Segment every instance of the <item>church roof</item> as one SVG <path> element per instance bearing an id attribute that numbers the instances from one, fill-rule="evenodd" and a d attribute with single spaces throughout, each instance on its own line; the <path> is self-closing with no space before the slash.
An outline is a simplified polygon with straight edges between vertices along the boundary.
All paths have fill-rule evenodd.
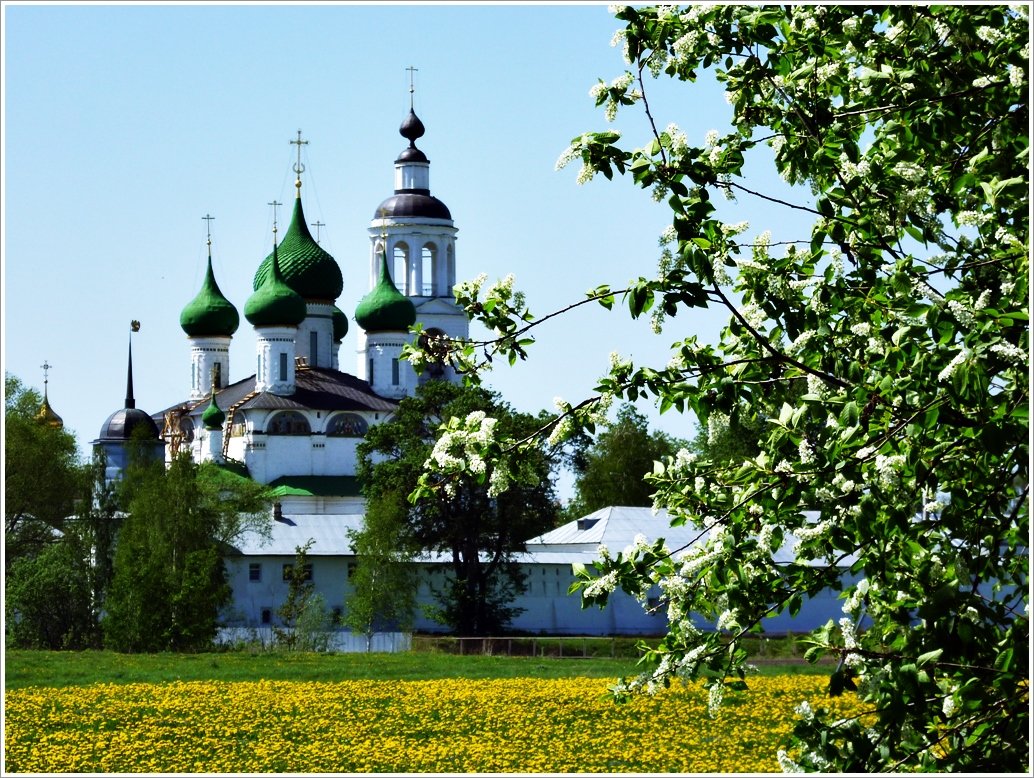
<path id="1" fill-rule="evenodd" d="M 422 192 L 417 190 L 407 191 L 402 190 L 383 201 L 376 210 L 374 215 L 374 219 L 412 217 L 430 218 L 452 220 L 451 212 L 442 201 L 426 192 Z"/>
<path id="2" fill-rule="evenodd" d="M 296 292 L 307 300 L 334 301 L 341 295 L 343 287 L 342 273 L 335 259 L 314 240 L 307 226 L 300 196 L 296 197 L 292 220 L 278 248 L 280 272 L 285 282 Z M 260 265 L 254 277 L 253 288 L 257 291 L 271 271 L 273 256 L 272 252 Z"/>
<path id="3" fill-rule="evenodd" d="M 185 306 L 180 315 L 180 324 L 185 333 L 192 337 L 215 336 L 230 336 L 238 329 L 240 318 L 237 310 L 222 293 L 217 284 L 214 276 L 211 253 L 209 252 L 206 274 L 200 290 L 194 299 Z"/>
<path id="4" fill-rule="evenodd" d="M 279 409 L 376 412 L 391 413 L 397 408 L 397 403 L 379 396 L 372 389 L 369 383 L 352 375 L 328 368 L 301 366 L 296 371 L 296 390 L 291 396 L 281 396 L 266 392 L 255 393 L 256 376 L 252 376 L 222 388 L 215 395 L 218 406 L 225 410 L 238 405 L 237 410 L 262 409 L 266 410 Z M 189 416 L 200 417 L 208 406 L 209 397 L 190 404 Z M 182 402 L 154 415 L 155 420 L 161 421 L 167 411 L 182 408 Z"/>
<path id="5" fill-rule="evenodd" d="M 270 482 L 269 486 L 277 497 L 290 496 L 310 497 L 315 496 L 358 497 L 361 493 L 358 479 L 354 476 L 326 476 L 284 475 Z"/>
<path id="6" fill-rule="evenodd" d="M 367 332 L 399 331 L 404 332 L 416 321 L 416 312 L 413 302 L 399 291 L 392 280 L 388 270 L 386 254 L 382 254 L 381 268 L 379 281 L 369 293 L 363 297 L 356 309 L 355 318 L 358 324 Z"/>
<path id="7" fill-rule="evenodd" d="M 134 431 L 139 428 L 143 428 L 146 432 L 146 438 L 158 440 L 159 436 L 159 429 L 153 418 L 144 411 L 134 407 L 128 407 L 116 411 L 108 417 L 102 426 L 100 433 L 96 442 L 108 442 L 115 441 L 122 442 L 131 440 L 134 436 Z"/>

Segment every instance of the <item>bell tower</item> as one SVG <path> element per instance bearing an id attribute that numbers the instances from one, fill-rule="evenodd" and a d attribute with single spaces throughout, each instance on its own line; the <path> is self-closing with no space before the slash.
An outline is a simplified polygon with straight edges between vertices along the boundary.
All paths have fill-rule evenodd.
<path id="1" fill-rule="evenodd" d="M 415 113 L 413 77 L 417 69 L 410 66 L 410 108 L 398 131 L 409 142 L 395 161 L 394 194 L 378 205 L 368 231 L 371 242 L 369 270 L 369 286 L 372 290 L 383 284 L 382 271 L 385 267 L 395 289 L 411 301 L 416 311 L 416 319 L 427 333 L 465 339 L 469 332 L 469 322 L 464 312 L 456 305 L 452 291 L 456 281 L 456 229 L 449 208 L 431 193 L 429 179 L 430 160 L 415 144 L 426 132 L 424 125 Z M 372 359 L 368 333 L 362 330 L 358 334 L 358 376 L 374 383 L 378 376 L 369 373 L 378 360 Z M 436 378 L 458 379 L 450 367 L 431 366 L 419 377 L 420 381 Z M 406 375 L 400 377 L 400 383 L 415 388 L 418 378 L 410 365 L 404 361 L 398 368 Z M 405 342 L 411 342 L 412 336 L 407 334 Z"/>

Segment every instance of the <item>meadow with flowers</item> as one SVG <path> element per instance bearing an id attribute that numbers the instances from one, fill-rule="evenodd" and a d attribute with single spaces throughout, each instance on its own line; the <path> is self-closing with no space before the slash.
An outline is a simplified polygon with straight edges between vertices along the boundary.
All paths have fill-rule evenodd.
<path id="1" fill-rule="evenodd" d="M 829 702 L 825 679 L 811 675 L 777 675 L 750 679 L 750 692 L 726 691 L 721 707 L 708 709 L 709 690 L 699 684 L 677 685 L 618 704 L 608 692 L 611 680 L 599 678 L 539 678 L 307 681 L 183 681 L 119 684 L 101 683 L 55 688 L 36 686 L 7 690 L 4 756 L 8 772 L 778 772 L 780 742 L 792 729 L 795 718 Z M 836 715 L 848 717 L 862 712 L 853 695 L 836 698 Z"/>

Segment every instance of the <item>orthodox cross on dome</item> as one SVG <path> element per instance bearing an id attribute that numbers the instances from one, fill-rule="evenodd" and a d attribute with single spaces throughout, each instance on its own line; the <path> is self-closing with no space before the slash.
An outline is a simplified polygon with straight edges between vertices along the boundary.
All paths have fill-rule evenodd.
<path id="1" fill-rule="evenodd" d="M 283 204 L 275 200 L 266 204 L 273 207 L 273 231 L 275 235 L 277 231 L 277 207 Z"/>
<path id="2" fill-rule="evenodd" d="M 210 249 L 211 245 L 210 222 L 216 217 L 212 217 L 207 214 L 201 218 L 206 221 L 207 244 Z"/>
<path id="3" fill-rule="evenodd" d="M 327 226 L 322 222 L 318 220 L 311 225 L 316 228 L 317 232 L 316 239 L 317 244 L 319 244 L 320 236 L 320 228 L 323 226 Z"/>
<path id="4" fill-rule="evenodd" d="M 410 77 L 410 87 L 409 89 L 411 101 L 411 110 L 413 109 L 414 81 L 414 74 L 419 70 L 411 65 L 405 69 L 409 71 Z"/>
<path id="5" fill-rule="evenodd" d="M 293 169 L 297 176 L 295 185 L 298 190 L 299 197 L 301 184 L 300 175 L 304 172 L 305 168 L 301 161 L 302 145 L 308 145 L 309 141 L 302 139 L 302 129 L 297 129 L 297 140 L 290 140 L 289 143 L 297 146 L 297 160 L 293 167 Z"/>
<path id="6" fill-rule="evenodd" d="M 46 386 L 48 382 L 48 372 L 52 367 L 46 360 L 41 367 L 44 371 L 44 375 L 45 395 L 46 393 Z"/>

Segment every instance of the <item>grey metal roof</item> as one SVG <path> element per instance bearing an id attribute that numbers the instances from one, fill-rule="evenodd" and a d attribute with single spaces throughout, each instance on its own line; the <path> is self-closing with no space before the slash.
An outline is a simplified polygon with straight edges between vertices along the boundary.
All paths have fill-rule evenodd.
<path id="1" fill-rule="evenodd" d="M 636 535 L 642 534 L 650 543 L 663 536 L 669 549 L 678 554 L 694 544 L 705 541 L 709 533 L 693 527 L 670 527 L 666 511 L 655 512 L 650 508 L 614 506 L 599 510 L 528 541 L 525 552 L 514 555 L 519 563 L 568 565 L 575 563 L 590 564 L 599 559 L 599 546 L 604 545 L 615 554 L 634 544 Z M 247 555 L 294 556 L 297 548 L 311 539 L 315 541 L 309 552 L 310 556 L 350 556 L 354 554 L 348 539 L 347 529 L 360 530 L 363 524 L 363 514 L 291 514 L 287 512 L 283 521 L 274 521 L 271 540 L 264 539 L 257 533 L 247 533 L 234 547 L 239 554 Z M 794 561 L 793 549 L 797 539 L 788 535 L 783 545 L 773 557 L 775 563 L 782 564 Z M 438 552 L 424 552 L 413 561 L 426 564 L 442 564 L 451 562 L 450 555 Z M 593 526 L 579 529 L 579 521 L 584 525 L 594 521 Z M 818 516 L 817 512 L 805 512 L 812 520 Z"/>
<path id="2" fill-rule="evenodd" d="M 571 562 L 584 561 L 583 555 L 589 555 L 591 560 L 598 558 L 598 548 L 603 544 L 613 555 L 633 545 L 637 535 L 643 535 L 649 543 L 663 537 L 668 548 L 677 555 L 693 545 L 707 540 L 709 532 L 690 525 L 671 527 L 668 512 L 645 507 L 609 506 L 554 529 L 527 542 L 527 560 L 548 563 L 567 553 Z M 795 537 L 787 532 L 783 544 L 773 556 L 774 563 L 784 564 L 795 560 L 794 548 L 797 542 Z M 817 511 L 804 511 L 805 515 L 812 521 L 817 520 L 819 515 Z M 851 556 L 844 563 L 849 565 L 854 560 Z"/>
<path id="3" fill-rule="evenodd" d="M 243 555 L 295 556 L 297 547 L 304 546 L 311 538 L 314 542 L 307 554 L 311 556 L 347 556 L 354 555 L 347 534 L 348 529 L 361 530 L 363 525 L 363 514 L 295 514 L 285 513 L 283 520 L 274 520 L 271 538 L 267 539 L 255 532 L 246 532 L 233 546 L 234 550 Z"/>

